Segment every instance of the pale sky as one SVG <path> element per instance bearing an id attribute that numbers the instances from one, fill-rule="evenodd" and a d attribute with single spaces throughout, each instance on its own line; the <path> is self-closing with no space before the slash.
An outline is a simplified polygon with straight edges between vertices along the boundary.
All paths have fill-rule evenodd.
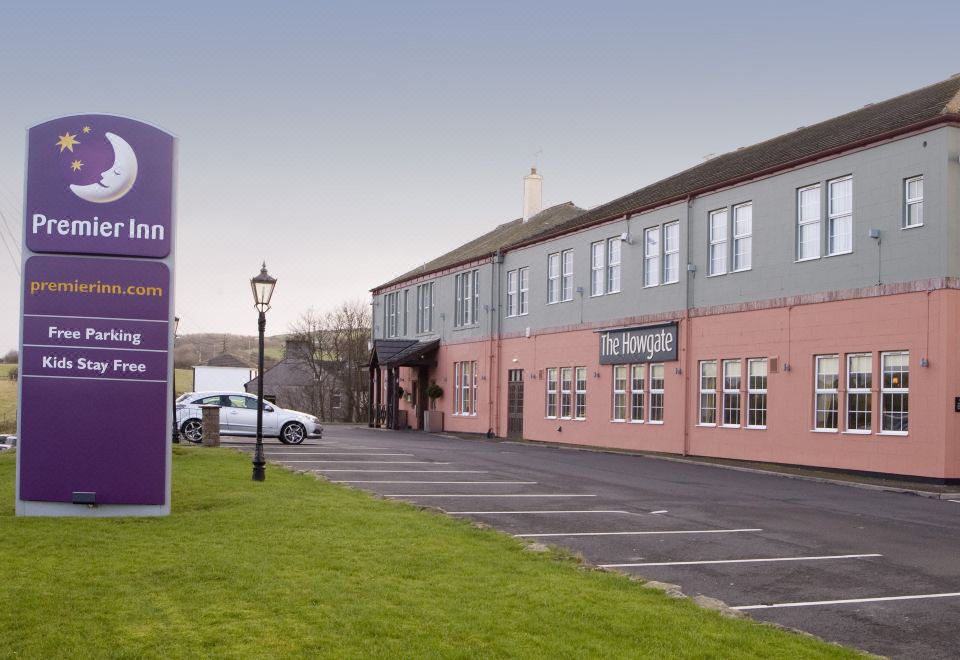
<path id="1" fill-rule="evenodd" d="M 0 353 L 17 346 L 25 129 L 52 117 L 89 112 L 125 115 L 158 125 L 179 137 L 176 306 L 181 332 L 257 333 L 249 283 L 264 259 L 278 283 L 266 332 L 280 334 L 306 309 L 328 310 L 344 299 L 367 298 L 369 289 L 521 214 L 522 177 L 535 162 L 544 178 L 544 205 L 572 201 L 587 209 L 703 161 L 703 156 L 729 151 L 958 74 L 960 2 L 670 2 L 358 2 L 205 3 L 170 0 L 152 3 L 7 2 L 0 9 L 0 233 L 7 244 L 0 248 L 0 304 L 9 311 L 0 322 Z"/>

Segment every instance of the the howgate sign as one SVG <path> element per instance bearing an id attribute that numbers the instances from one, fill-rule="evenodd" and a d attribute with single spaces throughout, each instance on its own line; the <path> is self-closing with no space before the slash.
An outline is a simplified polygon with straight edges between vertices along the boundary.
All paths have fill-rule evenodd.
<path id="1" fill-rule="evenodd" d="M 600 334 L 600 364 L 622 364 L 676 361 L 678 359 L 677 322 L 663 324 L 605 331 Z"/>
<path id="2" fill-rule="evenodd" d="M 80 115 L 55 119 L 29 129 L 24 227 L 17 469 L 17 515 L 165 515 L 170 507 L 170 465 L 174 224 L 173 201 L 175 138 L 160 129 L 131 119 L 107 115 Z"/>

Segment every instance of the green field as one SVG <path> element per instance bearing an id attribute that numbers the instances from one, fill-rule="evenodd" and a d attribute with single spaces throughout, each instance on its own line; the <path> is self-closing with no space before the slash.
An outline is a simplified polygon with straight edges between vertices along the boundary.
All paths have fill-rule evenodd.
<path id="1" fill-rule="evenodd" d="M 176 658 L 180 657 L 481 658 L 856 658 L 855 652 L 745 619 L 728 618 L 683 599 L 674 599 L 620 575 L 586 568 L 558 551 L 532 552 L 517 538 L 450 518 L 268 465 L 266 482 L 251 482 L 249 458 L 229 449 L 174 448 L 173 515 L 165 518 L 107 519 L 25 519 L 12 516 L 14 456 L 0 454 L 0 551 L 0 656 L 21 658 L 98 657 Z"/>

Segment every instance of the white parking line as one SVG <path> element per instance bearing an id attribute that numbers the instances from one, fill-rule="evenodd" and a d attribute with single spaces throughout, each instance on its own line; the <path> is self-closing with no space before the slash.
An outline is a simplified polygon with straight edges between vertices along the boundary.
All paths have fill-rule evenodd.
<path id="1" fill-rule="evenodd" d="M 603 514 L 614 514 L 643 515 L 637 513 L 618 510 L 541 510 L 539 511 L 445 511 L 449 515 L 515 515 L 538 514 L 588 514 L 592 513 Z"/>
<path id="2" fill-rule="evenodd" d="M 743 611 L 748 610 L 775 608 L 797 607 L 862 603 L 892 601 L 926 599 L 954 597 L 960 597 L 960 592 L 952 592 L 950 593 L 944 593 L 917 595 L 850 599 L 826 601 L 814 601 L 756 605 L 731 607 L 731 609 Z"/>
<path id="3" fill-rule="evenodd" d="M 596 495 L 590 494 L 458 494 L 453 493 L 449 494 L 383 494 L 382 497 L 409 497 L 413 498 L 434 497 L 455 497 L 459 498 L 468 497 L 492 497 L 508 498 L 537 497 L 541 498 L 564 497 L 568 498 L 581 497 L 596 497 Z"/>
<path id="4" fill-rule="evenodd" d="M 703 530 L 672 530 L 650 531 L 608 532 L 585 532 L 563 533 L 535 533 L 515 534 L 516 537 L 563 537 L 586 536 L 605 536 L 628 535 L 653 535 L 676 534 L 700 534 L 723 533 L 754 532 L 764 531 L 758 528 L 747 528 L 745 529 L 725 529 Z"/>
<path id="5" fill-rule="evenodd" d="M 284 451 L 280 452 L 274 451 L 266 451 L 265 453 L 272 456 L 283 455 L 312 456 L 328 455 L 331 456 L 401 456 L 410 457 L 415 455 L 404 453 L 371 453 L 349 452 L 296 452 Z"/>
<path id="6" fill-rule="evenodd" d="M 862 558 L 873 557 L 881 557 L 881 554 L 853 554 L 851 555 L 821 556 L 771 558 L 693 561 L 667 562 L 630 563 L 614 564 L 601 564 L 600 567 L 605 568 L 640 567 L 665 566 L 700 565 L 746 563 L 821 560 Z"/>
<path id="7" fill-rule="evenodd" d="M 668 513 L 668 510 L 659 510 L 650 512 L 652 514 L 659 514 Z"/>
<path id="8" fill-rule="evenodd" d="M 365 469 L 345 469 L 339 468 L 335 469 L 321 468 L 311 470 L 314 472 L 339 472 L 362 473 L 414 473 L 437 474 L 441 473 L 450 474 L 454 473 L 465 474 L 484 474 L 488 473 L 487 471 L 471 470 L 400 470 L 378 469 L 367 470 Z"/>
<path id="9" fill-rule="evenodd" d="M 337 480 L 330 483 L 372 483 L 395 484 L 460 484 L 483 485 L 501 484 L 524 485 L 536 484 L 538 482 L 508 481 L 421 481 L 417 480 L 399 481 L 395 480 L 391 481 L 379 480 Z"/>
<path id="10" fill-rule="evenodd" d="M 451 463 L 424 461 L 379 461 L 349 460 L 285 460 L 284 463 L 335 463 L 342 464 L 346 463 L 367 464 L 419 464 L 442 465 L 448 465 Z"/>
<path id="11" fill-rule="evenodd" d="M 947 501 L 956 503 L 960 503 L 960 500 L 956 500 L 950 499 L 951 500 L 947 500 Z"/>

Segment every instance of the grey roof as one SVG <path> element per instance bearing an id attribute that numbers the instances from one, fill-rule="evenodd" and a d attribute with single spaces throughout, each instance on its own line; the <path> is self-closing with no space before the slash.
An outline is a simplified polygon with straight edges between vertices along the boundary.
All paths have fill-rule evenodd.
<path id="1" fill-rule="evenodd" d="M 510 246 L 524 242 L 556 228 L 586 211 L 570 202 L 565 202 L 541 211 L 524 222 L 519 218 L 500 225 L 493 230 L 402 275 L 375 288 L 375 290 L 463 263 L 492 256 L 499 249 L 504 249 Z"/>
<path id="2" fill-rule="evenodd" d="M 890 137 L 897 134 L 943 122 L 960 122 L 960 75 L 934 84 L 845 114 L 720 156 L 587 211 L 580 209 L 569 202 L 546 210 L 524 223 L 517 219 L 502 226 L 378 287 L 374 291 L 426 274 L 492 255 L 498 250 L 505 250 L 545 240 L 554 236 L 673 202 L 718 188 Z"/>
<path id="3" fill-rule="evenodd" d="M 304 386 L 314 383 L 314 374 L 309 364 L 301 359 L 284 358 L 274 366 L 264 371 L 264 387 Z M 250 387 L 257 383 L 258 378 L 256 377 L 247 382 L 245 387 Z"/>
<path id="4" fill-rule="evenodd" d="M 252 368 L 249 364 L 232 354 L 225 352 L 215 356 L 206 362 L 203 366 L 222 367 L 227 367 Z"/>

